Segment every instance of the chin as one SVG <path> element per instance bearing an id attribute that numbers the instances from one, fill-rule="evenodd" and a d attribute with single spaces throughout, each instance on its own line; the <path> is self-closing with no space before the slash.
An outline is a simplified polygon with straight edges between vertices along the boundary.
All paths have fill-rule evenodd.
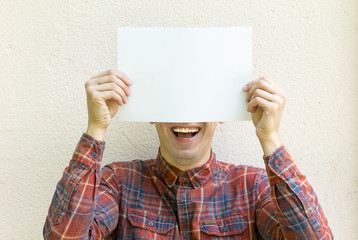
<path id="1" fill-rule="evenodd" d="M 198 155 L 198 151 L 194 149 L 188 149 L 184 150 L 178 150 L 175 154 L 175 155 L 177 158 L 178 159 L 195 159 L 199 157 L 197 157 Z"/>
<path id="2" fill-rule="evenodd" d="M 161 150 L 164 157 L 166 157 L 169 162 L 175 162 L 179 164 L 183 161 L 185 165 L 191 164 L 196 165 L 203 162 L 207 160 L 208 156 L 207 156 L 211 149 L 211 144 L 214 132 L 216 127 L 216 123 L 156 123 L 156 126 L 160 143 Z"/>

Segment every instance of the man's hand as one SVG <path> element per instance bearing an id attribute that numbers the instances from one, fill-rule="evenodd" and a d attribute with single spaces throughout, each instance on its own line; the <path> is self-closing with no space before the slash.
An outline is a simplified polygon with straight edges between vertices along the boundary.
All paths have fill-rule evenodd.
<path id="1" fill-rule="evenodd" d="M 127 104 L 127 98 L 130 94 L 129 87 L 132 83 L 130 79 L 122 73 L 115 70 L 108 70 L 89 79 L 85 84 L 87 98 L 88 118 L 88 127 L 86 133 L 98 140 L 103 140 L 106 130 L 110 123 L 110 120 L 114 117 L 118 110 L 119 105 Z"/>
<path id="2" fill-rule="evenodd" d="M 247 92 L 248 112 L 251 112 L 253 122 L 256 128 L 256 134 L 259 139 L 265 155 L 268 156 L 272 154 L 276 149 L 282 145 L 282 143 L 279 134 L 279 126 L 286 99 L 285 93 L 273 82 L 264 77 L 258 79 L 250 82 L 242 89 Z"/>

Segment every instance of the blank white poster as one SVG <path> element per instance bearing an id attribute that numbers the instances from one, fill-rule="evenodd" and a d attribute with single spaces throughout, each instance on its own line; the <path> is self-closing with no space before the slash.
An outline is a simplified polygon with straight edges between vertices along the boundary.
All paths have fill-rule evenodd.
<path id="1" fill-rule="evenodd" d="M 250 27 L 213 27 L 205 28 L 165 27 L 119 27 L 118 32 L 118 69 L 133 80 L 133 84 L 130 88 L 131 94 L 126 105 L 120 107 L 117 116 L 121 121 L 168 122 L 206 122 L 227 121 L 250 120 L 250 114 L 246 111 L 247 105 L 242 87 L 252 79 L 252 31 Z"/>

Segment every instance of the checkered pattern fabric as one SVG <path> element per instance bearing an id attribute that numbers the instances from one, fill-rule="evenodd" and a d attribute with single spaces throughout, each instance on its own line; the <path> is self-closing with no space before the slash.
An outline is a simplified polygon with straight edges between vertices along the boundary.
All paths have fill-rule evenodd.
<path id="1" fill-rule="evenodd" d="M 46 220 L 43 233 L 45 239 L 199 239 L 333 239 L 332 233 L 313 189 L 299 170 L 284 146 L 280 147 L 269 157 L 264 158 L 266 170 L 242 165 L 237 166 L 216 160 L 214 152 L 206 163 L 199 167 L 184 172 L 170 165 L 158 154 L 157 158 L 143 161 L 139 160 L 128 162 L 115 162 L 100 169 L 105 143 L 97 141 L 89 135 L 83 134 L 70 162 L 57 186 Z"/>

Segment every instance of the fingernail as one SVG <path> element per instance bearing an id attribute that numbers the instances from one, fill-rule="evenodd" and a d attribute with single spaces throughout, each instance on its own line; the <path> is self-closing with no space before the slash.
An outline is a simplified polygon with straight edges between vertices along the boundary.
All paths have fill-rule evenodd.
<path id="1" fill-rule="evenodd" d="M 245 92 L 248 88 L 248 85 L 247 84 L 242 88 Z"/>

